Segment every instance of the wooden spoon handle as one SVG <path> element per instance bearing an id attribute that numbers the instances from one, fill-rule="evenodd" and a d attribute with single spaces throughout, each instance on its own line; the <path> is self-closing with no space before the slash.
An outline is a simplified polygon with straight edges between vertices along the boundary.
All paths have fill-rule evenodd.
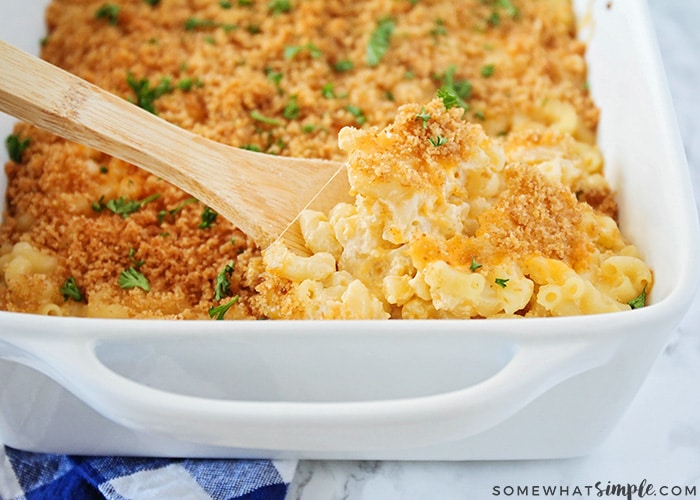
<path id="1" fill-rule="evenodd" d="M 40 59 L 0 41 L 0 110 L 75 142 L 86 145 L 138 166 L 172 183 L 213 208 L 262 245 L 266 245 L 283 233 L 299 212 L 339 168 L 340 164 L 318 160 L 296 159 L 271 156 L 230 147 L 203 138 L 176 126 L 133 104 Z"/>
<path id="2" fill-rule="evenodd" d="M 2 68 L 0 75 L 0 109 L 22 120 L 33 124 L 69 140 L 89 146 L 142 167 L 159 176 L 169 179 L 178 174 L 171 168 L 173 149 L 172 136 L 179 140 L 185 138 L 192 139 L 187 132 L 124 100 L 59 68 L 0 41 L 0 61 Z"/>

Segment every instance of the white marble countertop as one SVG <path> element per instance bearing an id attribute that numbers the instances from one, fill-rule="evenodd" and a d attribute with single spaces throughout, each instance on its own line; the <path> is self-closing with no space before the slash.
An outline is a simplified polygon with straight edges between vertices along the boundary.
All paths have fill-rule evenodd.
<path id="1" fill-rule="evenodd" d="M 349 499 L 373 500 L 523 498 L 542 496 L 553 498 L 596 498 L 596 490 L 587 488 L 599 481 L 603 484 L 638 484 L 643 481 L 654 486 L 658 498 L 700 498 L 700 294 L 698 294 L 688 315 L 656 363 L 632 404 L 614 431 L 598 450 L 584 458 L 549 461 L 489 462 L 357 462 L 301 461 L 287 495 L 288 499 L 314 500 Z M 648 0 L 655 26 L 697 196 L 700 200 L 700 40 L 700 0 Z M 556 487 L 557 496 L 549 495 L 533 486 Z M 509 491 L 508 486 L 515 488 L 528 486 L 527 495 Z M 630 498 L 641 498 L 639 493 Z M 495 487 L 501 487 L 497 496 Z"/>

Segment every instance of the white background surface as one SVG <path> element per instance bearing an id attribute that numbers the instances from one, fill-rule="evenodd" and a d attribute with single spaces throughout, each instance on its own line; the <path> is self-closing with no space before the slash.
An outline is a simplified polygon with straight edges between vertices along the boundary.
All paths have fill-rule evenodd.
<path id="1" fill-rule="evenodd" d="M 656 495 L 643 498 L 700 498 L 700 295 L 697 295 L 691 310 L 657 362 L 630 408 L 603 446 L 587 457 L 567 460 L 524 462 L 408 462 L 343 462 L 301 461 L 288 494 L 288 500 L 345 499 L 375 500 L 524 498 L 537 497 L 560 498 L 598 498 L 595 483 L 600 482 L 602 486 L 636 484 L 645 481 L 653 487 Z M 700 0 L 648 0 L 652 14 L 697 197 L 700 200 Z M 508 487 L 528 487 L 528 495 L 508 494 Z M 675 494 L 674 487 L 695 489 L 695 495 Z M 543 486 L 556 488 L 556 495 L 546 495 Z M 500 487 L 501 495 L 494 495 L 494 487 Z M 641 498 L 638 493 L 630 498 Z"/>

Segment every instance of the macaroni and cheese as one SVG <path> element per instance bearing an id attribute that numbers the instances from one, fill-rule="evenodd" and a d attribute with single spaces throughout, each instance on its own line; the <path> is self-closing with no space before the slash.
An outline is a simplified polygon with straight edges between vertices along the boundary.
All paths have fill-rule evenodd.
<path id="1" fill-rule="evenodd" d="M 52 0 L 46 12 L 47 35 L 41 42 L 41 57 L 192 132 L 230 145 L 272 154 L 346 160 L 355 202 L 339 204 L 329 213 L 305 212 L 299 220 L 311 256 L 299 256 L 276 244 L 263 253 L 246 235 L 186 193 L 132 165 L 20 122 L 6 139 L 8 153 L 6 205 L 0 230 L 0 309 L 39 314 L 133 318 L 216 319 L 294 318 L 433 318 L 579 314 L 627 309 L 642 304 L 652 284 L 651 272 L 617 228 L 615 198 L 603 176 L 603 160 L 595 145 L 599 113 L 586 86 L 585 46 L 578 38 L 570 0 L 464 0 L 457 9 L 452 0 L 341 0 L 235 1 Z"/>

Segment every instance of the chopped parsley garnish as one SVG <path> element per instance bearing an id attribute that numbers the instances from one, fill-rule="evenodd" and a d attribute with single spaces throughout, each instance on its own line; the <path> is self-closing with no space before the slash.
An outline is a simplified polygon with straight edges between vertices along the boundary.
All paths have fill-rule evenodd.
<path id="1" fill-rule="evenodd" d="M 396 24 L 394 20 L 390 18 L 386 18 L 379 21 L 376 28 L 371 34 L 366 50 L 366 62 L 371 67 L 377 66 L 388 50 L 391 37 L 395 28 Z"/>
<path id="2" fill-rule="evenodd" d="M 158 221 L 163 222 L 168 215 L 173 216 L 179 212 L 186 206 L 190 204 L 195 203 L 198 201 L 196 198 L 188 198 L 182 202 L 172 209 L 168 210 L 161 210 L 158 214 Z"/>
<path id="3" fill-rule="evenodd" d="M 284 93 L 280 85 L 283 75 L 281 72 L 274 70 L 270 68 L 266 68 L 265 71 L 266 76 L 274 85 L 280 95 Z"/>
<path id="4" fill-rule="evenodd" d="M 340 72 L 345 72 L 354 69 L 354 65 L 352 61 L 350 60 L 345 59 L 336 62 L 333 67 L 335 71 Z"/>
<path id="5" fill-rule="evenodd" d="M 415 116 L 416 120 L 422 120 L 422 125 L 423 129 L 427 129 L 427 122 L 431 119 L 431 115 L 427 112 L 425 107 L 423 106 L 420 113 Z"/>
<path id="6" fill-rule="evenodd" d="M 197 78 L 193 79 L 193 78 L 188 77 L 184 78 L 178 82 L 177 87 L 181 90 L 185 92 L 189 92 L 195 87 L 200 87 L 204 84 Z"/>
<path id="7" fill-rule="evenodd" d="M 355 121 L 360 125 L 362 125 L 366 122 L 367 118 L 362 110 L 358 107 L 354 105 L 349 105 L 344 108 L 355 117 Z"/>
<path id="8" fill-rule="evenodd" d="M 308 43 L 304 45 L 285 46 L 283 55 L 285 60 L 289 60 L 295 58 L 300 52 L 304 51 L 308 52 L 312 58 L 316 59 L 320 58 L 323 54 L 320 48 L 312 43 Z"/>
<path id="9" fill-rule="evenodd" d="M 274 15 L 291 12 L 291 2 L 288 0 L 271 0 L 268 4 L 268 8 Z"/>
<path id="10" fill-rule="evenodd" d="M 184 26 L 185 30 L 190 31 L 211 29 L 215 28 L 219 26 L 216 22 L 210 19 L 202 19 L 194 17 L 191 17 L 185 20 Z"/>
<path id="11" fill-rule="evenodd" d="M 480 72 L 482 77 L 487 78 L 491 77 L 494 74 L 495 70 L 495 65 L 493 64 L 487 64 L 482 67 Z"/>
<path id="12" fill-rule="evenodd" d="M 334 88 L 334 84 L 331 82 L 324 84 L 321 90 L 321 92 L 322 96 L 328 99 L 332 99 L 336 97 Z"/>
<path id="13" fill-rule="evenodd" d="M 221 272 L 217 275 L 215 285 L 215 300 L 218 301 L 225 297 L 230 295 L 230 278 L 234 270 L 234 263 L 232 260 L 230 263 L 226 264 Z"/>
<path id="14" fill-rule="evenodd" d="M 300 108 L 297 102 L 297 95 L 292 95 L 287 102 L 283 111 L 283 115 L 285 119 L 292 120 L 298 118 L 300 112 Z"/>
<path id="15" fill-rule="evenodd" d="M 145 261 L 141 260 L 137 260 L 135 256 L 136 254 L 136 249 L 132 247 L 132 248 L 129 249 L 129 254 L 128 256 L 130 261 L 137 270 L 145 264 Z"/>
<path id="16" fill-rule="evenodd" d="M 239 297 L 235 296 L 228 302 L 224 304 L 214 307 L 210 308 L 208 312 L 210 317 L 210 318 L 214 318 L 217 320 L 223 320 L 225 315 L 231 307 L 239 301 Z"/>
<path id="17" fill-rule="evenodd" d="M 442 85 L 437 92 L 438 97 L 442 99 L 446 109 L 456 106 L 469 110 L 470 108 L 466 101 L 471 98 L 472 91 L 472 87 L 471 83 L 464 79 L 455 79 L 456 66 L 450 66 L 440 78 Z"/>
<path id="18" fill-rule="evenodd" d="M 262 150 L 258 145 L 254 144 L 244 144 L 246 145 L 242 145 L 241 148 L 242 149 L 255 152 L 262 152 Z"/>
<path id="19" fill-rule="evenodd" d="M 84 299 L 83 295 L 79 289 L 76 282 L 75 278 L 72 276 L 67 279 L 62 287 L 61 286 L 60 292 L 63 296 L 65 300 L 72 299 L 77 302 L 82 302 Z"/>
<path id="20" fill-rule="evenodd" d="M 459 98 L 455 93 L 450 90 L 441 88 L 437 92 L 437 97 L 441 99 L 445 108 L 450 109 L 454 107 L 459 105 Z"/>
<path id="21" fill-rule="evenodd" d="M 489 16 L 487 19 L 487 23 L 492 26 L 498 26 L 500 23 L 500 15 L 497 11 L 493 11 Z"/>
<path id="22" fill-rule="evenodd" d="M 482 3 L 487 3 L 493 6 L 493 10 L 486 20 L 488 24 L 494 27 L 498 26 L 501 21 L 501 12 L 513 19 L 517 19 L 519 17 L 520 13 L 519 9 L 513 4 L 511 0 L 482 0 Z"/>
<path id="23" fill-rule="evenodd" d="M 495 281 L 496 284 L 503 288 L 506 288 L 508 280 L 510 279 L 504 278 L 496 278 Z"/>
<path id="24" fill-rule="evenodd" d="M 279 119 L 268 117 L 262 114 L 257 110 L 252 110 L 250 113 L 251 118 L 257 121 L 271 125 L 280 125 L 281 123 Z"/>
<path id="25" fill-rule="evenodd" d="M 645 286 L 641 293 L 636 297 L 627 303 L 629 304 L 632 309 L 636 309 L 644 307 L 646 303 L 646 286 Z"/>
<path id="26" fill-rule="evenodd" d="M 520 12 L 518 8 L 514 6 L 511 0 L 496 0 L 496 5 L 504 10 L 509 17 L 514 18 L 518 17 Z"/>
<path id="27" fill-rule="evenodd" d="M 99 168 L 99 172 L 102 174 L 107 174 L 109 171 L 108 167 L 105 165 L 101 165 Z"/>
<path id="28" fill-rule="evenodd" d="M 431 36 L 432 36 L 437 40 L 438 37 L 447 35 L 447 31 L 444 25 L 444 20 L 439 18 L 435 20 L 435 26 L 430 32 Z"/>
<path id="29" fill-rule="evenodd" d="M 233 5 L 232 2 L 231 2 L 227 0 L 220 0 L 219 2 L 219 6 L 224 9 L 231 9 Z"/>
<path id="30" fill-rule="evenodd" d="M 208 207 L 205 207 L 201 215 L 201 221 L 199 225 L 199 229 L 206 229 L 211 227 L 216 220 L 218 213 Z"/>
<path id="31" fill-rule="evenodd" d="M 119 286 L 123 289 L 140 288 L 147 292 L 150 291 L 150 284 L 147 278 L 139 271 L 132 266 L 120 274 L 118 281 Z"/>
<path id="32" fill-rule="evenodd" d="M 144 0 L 145 3 L 151 6 L 157 6 L 160 2 L 160 0 Z"/>
<path id="33" fill-rule="evenodd" d="M 107 20 L 110 25 L 117 25 L 118 23 L 120 11 L 120 6 L 116 4 L 110 3 L 105 3 L 98 8 L 95 13 L 95 18 Z"/>
<path id="34" fill-rule="evenodd" d="M 428 139 L 431 144 L 435 147 L 438 147 L 443 145 L 447 143 L 448 139 L 441 135 L 438 135 L 434 138 L 429 137 Z"/>
<path id="35" fill-rule="evenodd" d="M 7 137 L 5 143 L 9 158 L 16 163 L 21 163 L 23 154 L 28 147 L 30 143 L 30 139 L 28 138 L 21 139 L 19 135 L 12 134 Z"/>
<path id="36" fill-rule="evenodd" d="M 473 256 L 472 258 L 470 268 L 471 271 L 474 271 L 482 267 L 484 266 L 482 264 L 477 262 Z"/>
<path id="37" fill-rule="evenodd" d="M 94 212 L 100 212 L 104 210 L 105 206 L 104 199 L 104 195 L 102 195 L 99 199 L 98 201 L 92 203 L 91 206 Z"/>
<path id="38" fill-rule="evenodd" d="M 130 217 L 128 216 L 137 211 L 144 205 L 159 198 L 160 194 L 156 193 L 141 200 L 129 200 L 122 196 L 121 198 L 109 200 L 105 204 L 103 196 L 99 201 L 93 204 L 93 210 L 100 212 L 106 207 L 116 214 L 120 215 L 124 218 Z"/>
<path id="39" fill-rule="evenodd" d="M 154 101 L 164 95 L 173 91 L 174 89 L 169 78 L 165 77 L 153 88 L 147 78 L 136 79 L 130 71 L 127 75 L 127 82 L 129 86 L 135 94 L 136 100 L 131 102 L 144 109 L 154 114 L 157 114 L 154 105 Z"/>

